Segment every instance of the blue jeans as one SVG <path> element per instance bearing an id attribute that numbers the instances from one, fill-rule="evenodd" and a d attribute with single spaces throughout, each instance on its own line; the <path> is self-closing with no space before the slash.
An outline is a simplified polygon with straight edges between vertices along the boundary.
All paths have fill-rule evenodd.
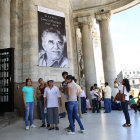
<path id="1" fill-rule="evenodd" d="M 109 112 L 107 113 L 111 112 L 111 99 L 109 98 L 105 98 L 104 101 L 105 108 L 105 112 Z"/>
<path id="2" fill-rule="evenodd" d="M 70 123 L 71 131 L 74 132 L 75 132 L 74 124 L 73 121 L 73 117 L 71 116 L 75 115 L 74 116 L 77 121 L 79 125 L 81 130 L 84 130 L 84 128 L 78 115 L 77 116 L 78 110 L 78 101 L 69 101 L 68 104 L 68 118 Z"/>
<path id="3" fill-rule="evenodd" d="M 81 112 L 84 113 L 86 112 L 86 98 L 85 97 L 81 97 Z"/>
<path id="4" fill-rule="evenodd" d="M 27 106 L 27 109 L 25 109 L 25 125 L 28 126 L 28 118 L 30 114 L 30 125 L 34 124 L 33 123 L 33 114 L 34 106 L 34 102 L 26 102 Z"/>
<path id="5" fill-rule="evenodd" d="M 126 124 L 130 124 L 130 118 L 128 110 L 128 107 L 129 101 L 124 101 L 126 102 L 122 102 L 122 107 L 124 115 L 126 120 Z"/>
<path id="6" fill-rule="evenodd" d="M 44 107 L 44 101 L 41 99 L 37 100 L 39 101 L 40 110 L 41 114 L 42 124 L 45 124 L 45 120 Z"/>

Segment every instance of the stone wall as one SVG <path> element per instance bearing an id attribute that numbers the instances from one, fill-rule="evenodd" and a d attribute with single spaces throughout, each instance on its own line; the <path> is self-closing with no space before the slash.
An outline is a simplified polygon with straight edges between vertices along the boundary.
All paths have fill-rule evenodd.
<path id="1" fill-rule="evenodd" d="M 22 89 L 25 85 L 25 83 L 19 84 L 20 83 L 15 83 L 15 87 L 14 102 L 14 108 L 18 110 L 18 114 L 23 117 L 25 113 L 25 111 L 23 99 Z M 37 103 L 37 106 L 34 106 L 34 118 L 41 118 L 40 114 L 39 103 Z M 59 113 L 66 112 L 65 107 L 64 99 L 64 95 L 65 94 L 61 93 L 62 103 L 62 107 L 59 107 Z M 36 94 L 36 90 L 38 86 L 38 83 L 37 82 L 33 82 L 32 85 L 35 91 Z M 54 85 L 56 85 L 58 88 L 60 85 L 60 83 L 59 82 L 55 82 Z"/>
<path id="2" fill-rule="evenodd" d="M 31 77 L 32 81 L 37 82 L 37 81 L 39 77 L 43 77 L 46 81 L 49 76 L 49 78 L 53 78 L 56 82 L 59 82 L 63 80 L 61 74 L 63 71 L 67 71 L 71 74 L 76 76 L 77 77 L 78 76 L 77 67 L 77 54 L 75 44 L 75 37 L 73 24 L 72 17 L 72 11 L 69 2 L 69 0 L 62 0 L 58 1 L 52 0 L 26 0 L 20 1 L 16 0 L 12 0 L 11 5 L 11 47 L 15 48 L 15 81 L 16 83 L 20 83 L 24 82 L 26 78 Z M 66 31 L 67 47 L 68 57 L 69 67 L 67 68 L 61 68 L 43 67 L 39 67 L 38 64 L 38 23 L 37 6 L 41 6 L 43 7 L 52 9 L 63 12 L 65 13 Z"/>
<path id="3" fill-rule="evenodd" d="M 25 84 L 25 79 L 29 77 L 30 78 L 31 78 L 33 82 L 33 86 L 35 90 L 38 85 L 38 78 L 42 77 L 45 81 L 49 78 L 55 79 L 54 80 L 56 84 L 56 85 L 60 86 L 60 82 L 63 80 L 61 74 L 64 71 L 68 71 L 70 75 L 71 74 L 76 76 L 77 79 L 78 77 L 77 55 L 77 54 L 75 42 L 75 36 L 73 23 L 71 6 L 70 5 L 69 0 L 58 0 L 60 1 L 52 0 L 18 0 L 11 0 L 11 47 L 16 49 L 15 50 L 15 95 L 14 100 L 15 108 L 18 109 L 20 115 L 24 117 L 24 107 L 22 93 L 22 88 Z M 67 43 L 67 48 L 69 67 L 67 68 L 61 68 L 43 67 L 39 67 L 38 64 L 38 21 L 37 6 L 41 6 L 47 8 L 52 9 L 66 13 L 65 14 L 66 35 Z M 34 114 L 34 118 L 39 117 L 39 109 L 38 105 L 35 109 Z M 64 112 L 65 110 L 64 105 L 64 101 L 63 103 L 63 107 L 60 108 L 60 112 Z M 62 96 L 62 101 L 63 99 L 63 94 Z"/>

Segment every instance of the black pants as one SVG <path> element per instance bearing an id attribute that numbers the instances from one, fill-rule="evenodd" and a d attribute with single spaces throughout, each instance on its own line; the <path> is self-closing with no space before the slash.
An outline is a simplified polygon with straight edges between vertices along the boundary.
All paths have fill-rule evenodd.
<path id="1" fill-rule="evenodd" d="M 65 102 L 65 108 L 67 112 L 68 115 L 68 102 Z M 75 121 L 74 112 L 73 114 L 73 121 L 75 127 Z M 69 126 L 70 126 L 70 125 L 69 124 Z"/>
<path id="2" fill-rule="evenodd" d="M 94 114 L 97 109 L 97 113 L 101 112 L 99 110 L 99 101 L 96 99 L 92 99 L 92 104 L 93 108 L 92 111 Z"/>
<path id="3" fill-rule="evenodd" d="M 126 120 L 126 124 L 130 124 L 130 118 L 128 110 L 128 107 L 129 101 L 124 101 L 126 102 L 122 102 L 122 107 L 124 115 Z"/>
<path id="4" fill-rule="evenodd" d="M 81 112 L 84 113 L 86 112 L 86 98 L 85 97 L 81 97 Z"/>

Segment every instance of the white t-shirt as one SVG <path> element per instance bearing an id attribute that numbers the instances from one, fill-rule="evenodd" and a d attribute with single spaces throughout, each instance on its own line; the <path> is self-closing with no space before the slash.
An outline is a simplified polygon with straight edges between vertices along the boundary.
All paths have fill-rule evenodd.
<path id="1" fill-rule="evenodd" d="M 47 108 L 56 107 L 60 106 L 58 104 L 58 98 L 61 97 L 58 87 L 54 86 L 53 87 L 50 91 L 50 88 L 48 87 L 45 88 L 44 93 L 44 97 L 48 98 L 47 99 Z"/>
<path id="2" fill-rule="evenodd" d="M 108 98 L 111 99 L 111 91 L 112 91 L 110 87 L 108 86 L 107 85 L 104 89 L 104 98 Z"/>
<path id="3" fill-rule="evenodd" d="M 82 90 L 82 92 L 80 96 L 81 97 L 85 97 L 86 99 L 86 95 L 84 90 Z"/>
<path id="4" fill-rule="evenodd" d="M 123 87 L 124 89 L 124 93 L 126 96 L 125 95 L 125 100 L 129 101 L 129 92 L 127 91 L 125 86 L 121 85 L 119 85 L 118 88 L 122 94 L 123 92 Z"/>

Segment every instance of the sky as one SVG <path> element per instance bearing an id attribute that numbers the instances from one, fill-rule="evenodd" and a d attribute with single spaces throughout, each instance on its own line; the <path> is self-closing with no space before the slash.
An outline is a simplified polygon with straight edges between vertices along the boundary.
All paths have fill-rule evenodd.
<path id="1" fill-rule="evenodd" d="M 111 16 L 110 27 L 111 34 L 114 52 L 115 58 L 116 67 L 117 73 L 124 69 L 140 69 L 140 4 L 136 6 L 129 9 L 113 15 Z"/>

